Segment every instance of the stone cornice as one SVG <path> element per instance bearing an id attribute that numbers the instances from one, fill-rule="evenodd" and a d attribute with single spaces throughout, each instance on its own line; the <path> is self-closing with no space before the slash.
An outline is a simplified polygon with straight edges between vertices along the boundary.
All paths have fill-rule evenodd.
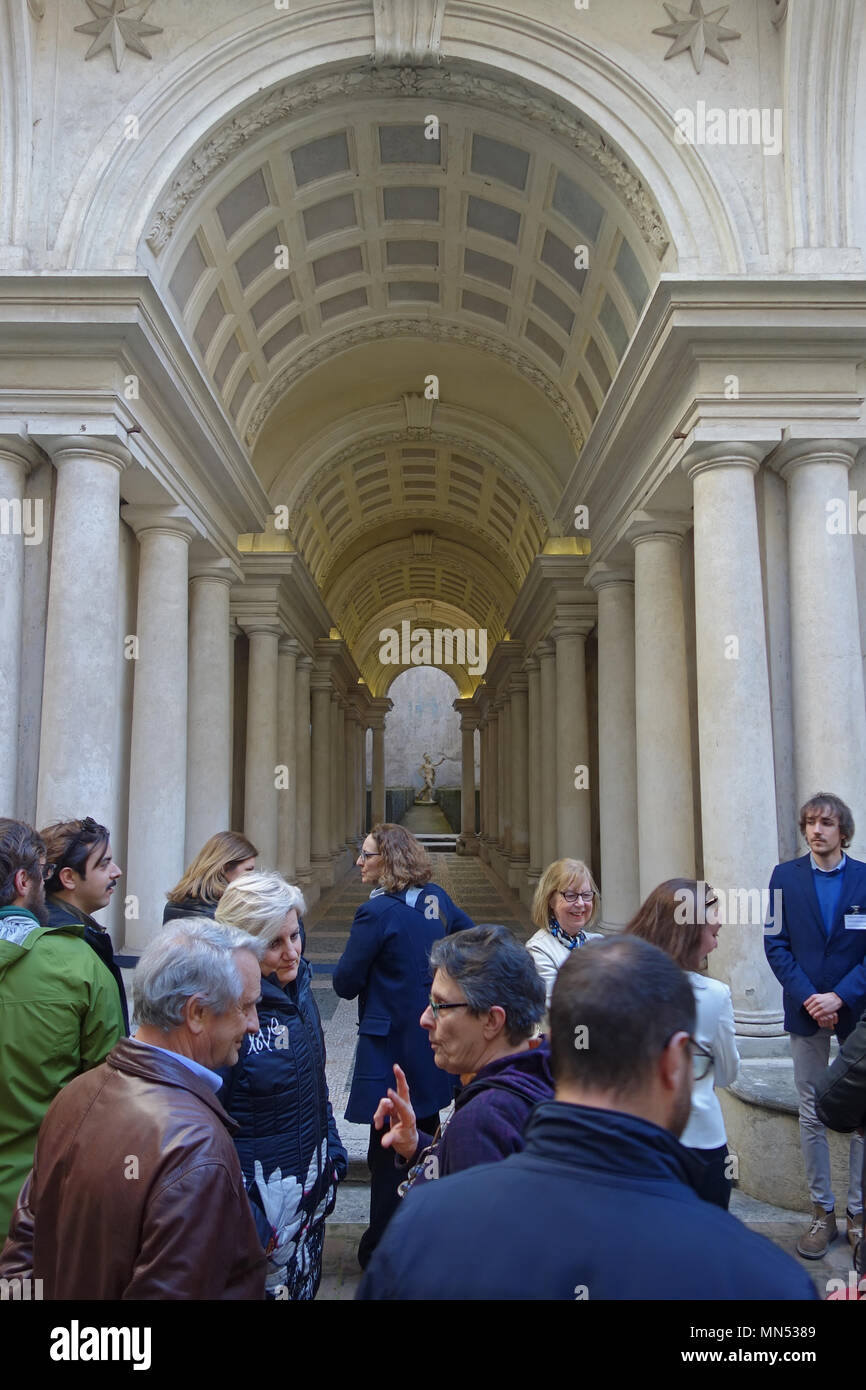
<path id="1" fill-rule="evenodd" d="M 588 556 L 539 555 L 535 557 L 524 585 L 508 618 L 508 628 L 514 637 L 522 639 L 527 651 L 532 651 L 540 640 L 551 631 L 555 622 L 564 622 L 566 613 L 571 621 L 579 621 L 589 632 L 596 622 L 596 597 L 586 586 L 585 581 L 590 562 Z"/>
<path id="2" fill-rule="evenodd" d="M 330 630 L 331 622 L 330 616 L 300 556 L 293 553 L 258 553 L 241 555 L 243 581 L 232 588 L 231 611 L 233 618 L 241 624 L 252 616 L 271 614 L 284 633 L 297 638 L 305 653 L 312 654 L 318 639 Z"/>
<path id="3" fill-rule="evenodd" d="M 0 278 L 0 358 L 30 356 L 32 386 L 3 389 L 0 410 L 46 438 L 71 433 L 84 422 L 92 433 L 106 431 L 129 448 L 133 462 L 123 486 L 142 492 L 128 500 L 151 502 L 156 485 L 198 519 L 220 553 L 232 557 L 238 533 L 264 529 L 269 511 L 268 499 L 231 424 L 147 275 L 6 275 Z M 104 390 L 61 388 L 40 382 L 39 361 L 80 363 L 82 357 L 97 360 L 105 379 Z M 126 399 L 121 384 L 126 372 L 139 377 L 139 398 Z M 44 382 L 57 380 L 53 370 Z"/>
<path id="4" fill-rule="evenodd" d="M 859 366 L 866 354 L 866 298 L 863 281 L 779 277 L 762 281 L 736 277 L 697 281 L 663 276 L 637 329 L 563 493 L 556 520 L 566 531 L 579 503 L 590 508 L 594 559 L 620 560 L 619 541 L 630 514 L 647 503 L 697 444 L 762 442 L 766 454 L 781 442 L 784 435 L 866 439 L 866 415 Z"/>

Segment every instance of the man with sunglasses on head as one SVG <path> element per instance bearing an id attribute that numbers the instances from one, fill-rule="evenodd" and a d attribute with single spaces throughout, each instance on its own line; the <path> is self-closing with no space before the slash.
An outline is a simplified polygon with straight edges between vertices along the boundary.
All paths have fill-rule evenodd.
<path id="1" fill-rule="evenodd" d="M 124 1033 L 118 989 L 108 970 L 85 940 L 82 924 L 50 926 L 43 881 L 52 877 L 55 867 L 46 861 L 45 843 L 33 828 L 24 823 L 0 817 L 0 1241 L 5 1236 L 17 1195 L 30 1169 L 39 1126 L 54 1096 L 75 1076 L 99 1064 Z"/>
<path id="2" fill-rule="evenodd" d="M 39 832 L 46 846 L 47 859 L 54 869 L 45 886 L 49 925 L 78 933 L 82 927 L 85 940 L 97 954 L 114 979 L 118 989 L 125 1034 L 129 1034 L 128 1004 L 121 971 L 115 960 L 111 936 L 92 914 L 108 906 L 123 871 L 114 862 L 108 829 L 89 816 L 81 820 L 55 823 Z"/>

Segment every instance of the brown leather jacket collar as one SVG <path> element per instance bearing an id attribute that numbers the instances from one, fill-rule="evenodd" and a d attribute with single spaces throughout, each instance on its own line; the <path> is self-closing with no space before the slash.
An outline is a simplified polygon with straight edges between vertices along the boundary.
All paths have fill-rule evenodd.
<path id="1" fill-rule="evenodd" d="M 105 1059 L 107 1065 L 115 1070 L 161 1084 L 175 1086 L 193 1093 L 217 1115 L 232 1135 L 237 1132 L 239 1126 L 225 1110 L 204 1080 L 183 1063 L 156 1049 L 129 1038 L 119 1041 Z"/>

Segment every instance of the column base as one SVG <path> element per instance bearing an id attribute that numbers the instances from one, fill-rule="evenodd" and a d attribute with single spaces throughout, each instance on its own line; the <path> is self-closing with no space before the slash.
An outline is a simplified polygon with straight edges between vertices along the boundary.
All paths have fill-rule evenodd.
<path id="1" fill-rule="evenodd" d="M 480 845 L 479 838 L 475 835 L 465 836 L 462 833 L 458 838 L 456 845 L 456 853 L 463 855 L 479 856 L 480 852 Z"/>
<path id="2" fill-rule="evenodd" d="M 330 855 L 326 857 L 313 855 L 311 859 L 311 869 L 320 890 L 334 885 L 334 872 L 333 861 Z"/>
<path id="3" fill-rule="evenodd" d="M 508 881 L 509 885 L 515 892 L 519 892 L 529 868 L 529 863 L 528 858 L 520 858 L 510 857 L 508 865 Z"/>

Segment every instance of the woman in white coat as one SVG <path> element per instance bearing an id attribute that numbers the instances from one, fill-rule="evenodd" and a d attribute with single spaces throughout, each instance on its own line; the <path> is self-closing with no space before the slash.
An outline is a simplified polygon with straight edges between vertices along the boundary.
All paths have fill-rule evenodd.
<path id="1" fill-rule="evenodd" d="M 559 969 L 574 949 L 601 935 L 587 930 L 600 914 L 600 895 L 588 868 L 582 861 L 566 858 L 553 862 L 543 874 L 535 892 L 532 909 L 532 921 L 539 929 L 526 943 L 546 990 L 546 1002 L 548 1009 L 553 986 Z"/>
<path id="2" fill-rule="evenodd" d="M 696 1189 L 703 1198 L 727 1209 L 732 1185 L 724 1121 L 716 1090 L 731 1085 L 739 1069 L 730 989 L 723 982 L 698 972 L 717 945 L 720 926 L 716 895 L 709 885 L 689 879 L 671 879 L 654 889 L 625 930 L 662 948 L 687 972 L 695 995 L 697 1010 L 695 1033 L 695 1070 L 690 1117 L 680 1140 L 696 1160 Z"/>

